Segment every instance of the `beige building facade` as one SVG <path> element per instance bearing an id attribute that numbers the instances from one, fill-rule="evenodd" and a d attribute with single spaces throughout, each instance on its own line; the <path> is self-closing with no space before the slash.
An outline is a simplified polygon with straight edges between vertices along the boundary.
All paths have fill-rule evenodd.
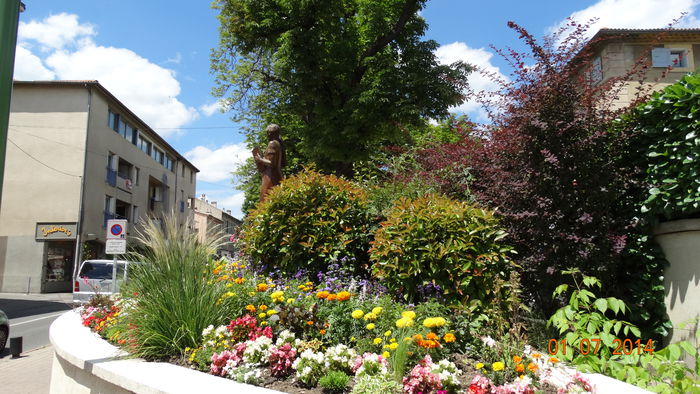
<path id="1" fill-rule="evenodd" d="M 164 214 L 173 211 L 182 222 L 193 216 L 187 202 L 194 196 L 197 169 L 97 81 L 15 81 L 12 97 L 2 199 L 0 207 L 0 292 L 47 292 L 68 291 L 72 290 L 74 273 L 81 259 L 104 257 L 107 219 L 126 219 L 128 223 L 127 238 L 133 235 L 140 219 L 150 218 L 161 220 Z"/>
<path id="2" fill-rule="evenodd" d="M 208 201 L 203 193 L 200 198 L 193 198 L 190 202 L 190 206 L 193 210 L 194 214 L 194 225 L 200 240 L 204 240 L 207 236 L 208 231 L 218 233 L 228 241 L 232 240 L 231 236 L 236 237 L 242 221 L 232 216 L 230 210 L 225 210 L 218 207 L 216 201 Z M 228 242 L 218 249 L 217 254 L 221 256 L 234 257 L 236 250 L 233 242 Z"/>
<path id="3" fill-rule="evenodd" d="M 617 94 L 616 105 L 625 106 L 635 100 L 640 89 L 646 92 L 658 91 L 676 82 L 686 74 L 700 68 L 700 29 L 601 29 L 590 41 L 590 45 L 593 50 L 594 55 L 591 67 L 590 76 L 594 82 L 607 80 L 611 78 L 625 75 L 638 61 L 647 62 L 650 67 L 646 69 L 641 87 L 638 81 L 627 83 L 613 94 Z"/>

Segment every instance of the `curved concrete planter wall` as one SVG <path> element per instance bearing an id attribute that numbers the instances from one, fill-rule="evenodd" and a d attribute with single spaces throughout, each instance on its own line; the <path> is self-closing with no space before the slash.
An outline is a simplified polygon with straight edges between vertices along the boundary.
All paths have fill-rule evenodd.
<path id="1" fill-rule="evenodd" d="M 147 362 L 139 359 L 127 359 L 124 352 L 110 344 L 82 325 L 78 314 L 71 311 L 59 317 L 50 327 L 50 340 L 55 350 L 52 369 L 50 394 L 129 393 L 227 393 L 238 392 L 248 394 L 281 394 L 280 392 L 244 384 L 166 363 Z M 650 392 L 600 374 L 584 374 L 596 387 L 599 393 L 614 393 L 639 394 Z"/>
<path id="2" fill-rule="evenodd" d="M 663 250 L 669 265 L 665 272 L 664 279 L 666 308 L 673 325 L 673 332 L 669 340 L 673 342 L 687 339 L 697 346 L 695 332 L 698 328 L 698 323 L 688 325 L 684 328 L 679 327 L 679 324 L 700 317 L 700 219 L 685 219 L 662 223 L 654 230 L 655 238 Z"/>
<path id="3" fill-rule="evenodd" d="M 55 350 L 52 369 L 50 393 L 55 394 L 108 393 L 211 393 L 218 392 L 225 393 L 280 394 L 280 392 L 243 384 L 206 374 L 190 369 L 166 363 L 147 362 L 139 359 L 126 359 L 124 352 L 105 341 L 82 325 L 78 314 L 71 311 L 59 317 L 50 327 L 50 340 Z"/>

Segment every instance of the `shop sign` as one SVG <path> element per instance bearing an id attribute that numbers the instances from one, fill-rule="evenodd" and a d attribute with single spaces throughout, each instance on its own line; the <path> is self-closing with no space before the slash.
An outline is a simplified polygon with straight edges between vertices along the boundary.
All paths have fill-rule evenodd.
<path id="1" fill-rule="evenodd" d="M 37 223 L 35 236 L 37 240 L 71 240 L 76 239 L 77 227 L 77 223 Z"/>

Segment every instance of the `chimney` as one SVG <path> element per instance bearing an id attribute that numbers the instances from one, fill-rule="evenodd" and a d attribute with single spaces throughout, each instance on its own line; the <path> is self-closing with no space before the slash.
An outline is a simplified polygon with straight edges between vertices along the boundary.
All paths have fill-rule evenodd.
<path id="1" fill-rule="evenodd" d="M 231 210 L 226 210 L 227 214 L 231 215 L 229 214 L 231 214 Z"/>
<path id="2" fill-rule="evenodd" d="M 214 208 L 215 207 L 217 206 L 217 202 L 216 201 L 212 201 L 211 204 Z"/>
<path id="3" fill-rule="evenodd" d="M 203 193 L 201 195 L 201 200 L 205 200 L 206 195 Z"/>

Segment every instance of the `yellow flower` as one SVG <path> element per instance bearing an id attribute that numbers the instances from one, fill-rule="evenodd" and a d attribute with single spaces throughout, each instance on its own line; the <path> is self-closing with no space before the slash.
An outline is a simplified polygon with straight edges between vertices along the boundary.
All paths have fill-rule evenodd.
<path id="1" fill-rule="evenodd" d="M 455 335 L 452 333 L 446 333 L 443 338 L 443 339 L 446 343 L 450 343 L 455 341 L 456 339 Z"/>
<path id="2" fill-rule="evenodd" d="M 227 283 L 226 286 L 226 288 L 229 288 L 233 286 L 233 284 L 231 283 Z"/>
<path id="3" fill-rule="evenodd" d="M 475 367 L 477 370 L 483 368 L 484 366 L 484 364 L 480 362 L 478 362 L 475 366 Z"/>
<path id="4" fill-rule="evenodd" d="M 363 311 L 358 309 L 359 310 L 354 310 L 352 313 L 352 317 L 355 319 L 359 319 L 363 317 L 364 316 L 364 312 Z"/>
<path id="5" fill-rule="evenodd" d="M 260 318 L 261 318 L 261 319 L 266 317 L 267 316 L 266 313 L 261 313 L 257 316 Z"/>
<path id="6" fill-rule="evenodd" d="M 500 371 L 504 369 L 504 363 L 502 362 L 496 362 L 492 364 L 492 367 L 493 371 Z"/>
<path id="7" fill-rule="evenodd" d="M 381 307 L 376 307 L 372 309 L 372 313 L 376 315 L 380 314 L 383 310 L 383 308 Z"/>
<path id="8" fill-rule="evenodd" d="M 382 339 L 380 338 L 375 338 L 373 341 L 374 344 L 377 345 L 381 343 L 382 343 Z"/>
<path id="9" fill-rule="evenodd" d="M 402 312 L 402 317 L 409 319 L 415 319 L 416 315 L 417 314 L 413 311 L 406 311 Z"/>
<path id="10" fill-rule="evenodd" d="M 423 326 L 427 328 L 431 328 L 434 327 L 434 319 L 432 318 L 427 318 L 423 320 Z"/>
<path id="11" fill-rule="evenodd" d="M 366 327 L 368 330 L 372 330 L 376 327 L 374 323 L 370 323 L 366 325 Z"/>
<path id="12" fill-rule="evenodd" d="M 267 325 L 267 321 L 264 321 L 260 322 L 260 325 L 262 326 Z"/>
<path id="13" fill-rule="evenodd" d="M 277 311 L 273 309 L 272 309 L 268 311 L 267 314 L 268 317 L 273 315 L 277 313 Z"/>
<path id="14" fill-rule="evenodd" d="M 397 338 L 391 338 L 390 342 L 395 343 L 393 342 L 397 342 L 396 339 Z"/>
<path id="15" fill-rule="evenodd" d="M 351 342 L 354 342 L 356 339 L 353 335 L 350 339 Z"/>
<path id="16" fill-rule="evenodd" d="M 402 317 L 402 318 L 396 321 L 396 327 L 399 328 L 409 327 L 413 325 L 413 320 L 405 317 Z"/>
<path id="17" fill-rule="evenodd" d="M 394 342 L 389 345 L 388 345 L 391 350 L 396 350 L 398 348 L 399 344 L 395 342 Z"/>
<path id="18" fill-rule="evenodd" d="M 288 298 L 290 299 L 287 299 L 287 303 L 289 304 L 293 303 L 294 300 L 292 298 Z"/>
<path id="19" fill-rule="evenodd" d="M 364 319 L 367 320 L 375 320 L 377 318 L 377 314 L 373 312 L 371 312 L 364 315 Z"/>
<path id="20" fill-rule="evenodd" d="M 388 359 L 390 357 L 390 353 L 388 351 L 384 351 L 382 355 L 385 359 Z"/>
<path id="21" fill-rule="evenodd" d="M 273 302 L 284 302 L 285 299 L 283 295 L 284 295 L 284 292 L 282 291 L 274 291 L 270 296 Z"/>
<path id="22" fill-rule="evenodd" d="M 387 330 L 386 332 L 385 330 L 384 336 L 387 337 L 391 336 L 392 333 L 391 330 Z"/>

